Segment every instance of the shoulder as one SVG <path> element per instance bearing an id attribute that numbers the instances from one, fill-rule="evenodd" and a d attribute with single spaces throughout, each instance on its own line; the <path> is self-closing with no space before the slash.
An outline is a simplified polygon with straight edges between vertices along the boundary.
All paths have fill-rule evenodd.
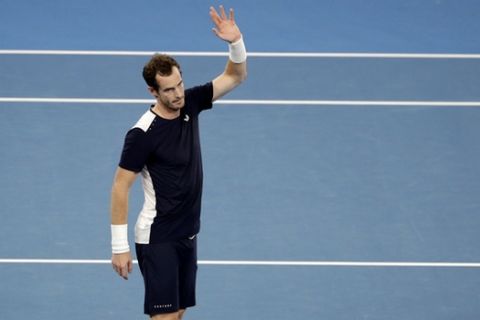
<path id="1" fill-rule="evenodd" d="M 185 91 L 186 103 L 199 110 L 199 112 L 203 110 L 208 109 L 212 107 L 213 95 L 213 85 L 211 81 L 202 85 L 196 86 L 190 88 Z"/>
<path id="2" fill-rule="evenodd" d="M 145 147 L 148 145 L 150 140 L 152 139 L 151 130 L 153 128 L 156 121 L 156 116 L 149 108 L 128 131 L 125 137 L 125 147 L 130 147 L 134 145 Z"/>
<path id="3" fill-rule="evenodd" d="M 193 98 L 203 98 L 207 99 L 212 97 L 213 95 L 213 86 L 212 82 L 209 82 L 202 85 L 195 86 L 190 88 L 185 91 L 185 95 L 188 97 Z"/>
<path id="4" fill-rule="evenodd" d="M 135 129 L 136 128 L 141 129 L 144 133 L 145 131 L 146 133 L 153 123 L 156 117 L 156 115 L 150 110 L 148 110 L 148 111 L 144 113 L 136 123 L 131 129 Z"/>

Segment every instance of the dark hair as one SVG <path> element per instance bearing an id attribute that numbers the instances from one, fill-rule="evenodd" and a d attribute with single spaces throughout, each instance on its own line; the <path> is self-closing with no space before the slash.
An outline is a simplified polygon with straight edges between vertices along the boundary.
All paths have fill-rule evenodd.
<path id="1" fill-rule="evenodd" d="M 176 60 L 169 55 L 161 54 L 155 54 L 148 62 L 143 69 L 143 77 L 148 86 L 153 88 L 158 91 L 159 90 L 159 86 L 155 78 L 157 74 L 164 76 L 168 76 L 172 74 L 173 67 L 177 67 L 180 72 L 180 66 Z"/>

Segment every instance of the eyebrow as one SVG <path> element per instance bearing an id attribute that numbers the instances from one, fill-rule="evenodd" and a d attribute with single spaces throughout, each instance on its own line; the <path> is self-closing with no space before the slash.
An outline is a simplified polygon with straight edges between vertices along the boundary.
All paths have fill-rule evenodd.
<path id="1" fill-rule="evenodd" d="M 162 91 L 168 91 L 174 89 L 175 87 L 180 85 L 183 81 L 183 80 L 184 79 L 180 80 L 179 84 L 178 82 L 177 85 L 174 87 L 168 87 L 163 89 Z"/>

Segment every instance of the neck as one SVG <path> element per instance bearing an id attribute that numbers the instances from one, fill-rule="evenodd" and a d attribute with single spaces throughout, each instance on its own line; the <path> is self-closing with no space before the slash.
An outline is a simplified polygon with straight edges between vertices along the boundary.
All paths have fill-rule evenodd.
<path id="1" fill-rule="evenodd" d="M 161 117 L 165 119 L 169 120 L 177 118 L 180 114 L 180 110 L 176 110 L 168 108 L 157 102 L 153 108 L 152 107 L 152 111 Z"/>

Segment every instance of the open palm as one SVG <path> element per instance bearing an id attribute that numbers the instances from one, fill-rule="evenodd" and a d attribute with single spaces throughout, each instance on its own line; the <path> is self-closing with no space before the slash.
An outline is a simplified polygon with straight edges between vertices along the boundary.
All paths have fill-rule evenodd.
<path id="1" fill-rule="evenodd" d="M 210 16 L 215 25 L 213 31 L 221 40 L 227 41 L 231 43 L 236 41 L 241 38 L 241 33 L 238 27 L 235 22 L 234 17 L 234 13 L 233 9 L 230 9 L 229 16 L 227 17 L 223 6 L 219 6 L 220 14 L 212 7 L 210 7 Z"/>

